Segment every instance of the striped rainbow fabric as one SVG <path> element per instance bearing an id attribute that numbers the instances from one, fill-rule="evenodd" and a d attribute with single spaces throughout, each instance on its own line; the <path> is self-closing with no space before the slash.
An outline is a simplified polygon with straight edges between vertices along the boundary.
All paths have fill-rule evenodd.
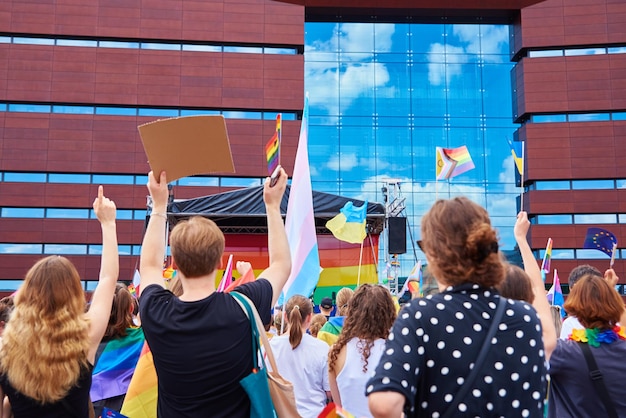
<path id="1" fill-rule="evenodd" d="M 128 328 L 126 337 L 112 340 L 106 343 L 105 347 L 98 359 L 92 374 L 92 385 L 90 391 L 90 396 L 92 401 L 107 399 L 125 394 L 128 388 L 141 352 L 145 340 L 142 328 Z"/>
<path id="2" fill-rule="evenodd" d="M 137 418 L 156 418 L 158 389 L 158 382 L 152 354 L 147 343 L 145 343 L 141 351 L 141 355 L 135 369 L 135 372 L 131 380 L 122 408 L 120 412 L 128 417 Z"/>

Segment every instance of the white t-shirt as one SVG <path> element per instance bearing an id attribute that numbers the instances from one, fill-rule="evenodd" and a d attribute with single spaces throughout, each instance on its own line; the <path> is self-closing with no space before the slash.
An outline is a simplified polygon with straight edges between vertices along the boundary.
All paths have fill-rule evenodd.
<path id="1" fill-rule="evenodd" d="M 303 418 L 317 418 L 326 405 L 326 392 L 330 391 L 328 376 L 328 356 L 329 346 L 323 341 L 315 338 L 308 334 L 304 334 L 301 342 L 295 350 L 290 346 L 288 333 L 280 336 L 276 336 L 271 339 L 270 344 L 277 363 L 279 373 L 293 384 L 297 407 L 298 411 Z"/>
<path id="2" fill-rule="evenodd" d="M 578 320 L 575 316 L 570 316 L 563 321 L 560 335 L 559 339 L 567 340 L 573 329 L 583 329 L 584 327 Z"/>
<path id="3" fill-rule="evenodd" d="M 363 372 L 364 360 L 363 362 L 358 343 L 359 338 L 352 338 L 346 345 L 346 356 L 345 363 L 343 367 L 336 377 L 338 390 L 341 398 L 342 408 L 359 418 L 364 417 L 373 417 L 369 410 L 367 398 L 365 394 L 366 383 L 373 375 L 381 357 L 385 347 L 385 339 L 376 339 L 370 350 L 370 354 L 367 361 L 367 371 Z"/>

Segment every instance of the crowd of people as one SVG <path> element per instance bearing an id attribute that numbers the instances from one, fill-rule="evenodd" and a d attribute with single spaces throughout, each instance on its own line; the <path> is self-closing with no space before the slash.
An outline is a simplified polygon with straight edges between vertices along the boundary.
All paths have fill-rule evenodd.
<path id="1" fill-rule="evenodd" d="M 626 319 L 624 303 L 614 288 L 619 279 L 611 268 L 604 273 L 589 265 L 577 266 L 569 276 L 570 293 L 564 305 L 566 320 L 548 302 L 542 274 L 526 239 L 531 225 L 525 212 L 519 213 L 514 232 L 525 269 L 506 263 L 499 248 L 497 233 L 485 209 L 465 197 L 437 201 L 422 218 L 420 245 L 437 289 L 426 295 L 415 294 L 400 309 L 386 286 L 365 284 L 322 299 L 316 314 L 310 295 L 293 295 L 280 307 L 275 307 L 291 271 L 291 258 L 280 208 L 288 177 L 282 168 L 276 185 L 267 180 L 262 191 L 267 213 L 269 266 L 255 280 L 235 288 L 252 302 L 266 328 L 279 373 L 292 383 L 299 416 L 315 418 L 331 403 L 357 417 L 477 416 L 536 417 L 626 417 L 626 388 L 614 384 L 626 371 L 626 333 L 620 326 Z M 256 362 L 250 320 L 233 295 L 216 291 L 217 274 L 225 247 L 225 237 L 214 222 L 198 216 L 178 223 L 169 234 L 170 253 L 177 266 L 177 278 L 168 286 L 163 278 L 168 196 L 167 177 L 165 172 L 147 176 L 153 207 L 143 240 L 139 268 L 141 280 L 139 300 L 118 279 L 119 269 L 115 206 L 100 186 L 93 207 L 102 230 L 102 251 L 99 281 L 87 306 L 76 267 L 65 257 L 51 256 L 36 262 L 26 275 L 22 286 L 13 296 L 0 300 L 0 417 L 106 417 L 105 411 L 124 411 L 124 401 L 139 379 L 148 379 L 155 387 L 156 404 L 141 417 L 250 417 L 251 401 L 239 382 L 251 373 Z M 150 378 L 138 376 L 134 369 L 149 357 Z M 248 263 L 238 263 L 238 271 L 252 268 Z"/>

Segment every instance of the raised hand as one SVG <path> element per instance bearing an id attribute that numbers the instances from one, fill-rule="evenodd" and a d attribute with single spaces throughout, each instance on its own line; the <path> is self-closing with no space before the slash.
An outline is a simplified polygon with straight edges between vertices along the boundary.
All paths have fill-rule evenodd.
<path id="1" fill-rule="evenodd" d="M 273 207 L 280 208 L 280 204 L 287 185 L 287 179 L 288 177 L 284 169 L 281 167 L 275 184 L 272 187 L 270 177 L 267 177 L 264 186 L 263 196 L 265 203 L 267 207 Z"/>
<path id="2" fill-rule="evenodd" d="M 156 178 L 154 173 L 151 170 L 148 174 L 148 181 L 147 186 L 151 195 L 153 203 L 153 209 L 157 211 L 162 211 L 166 210 L 169 194 L 165 170 L 161 172 L 158 179 Z"/>
<path id="3" fill-rule="evenodd" d="M 94 199 L 93 206 L 94 211 L 97 217 L 101 224 L 114 223 L 116 218 L 116 206 L 114 202 L 108 198 L 104 196 L 103 187 L 101 184 L 98 188 L 98 196 Z"/>

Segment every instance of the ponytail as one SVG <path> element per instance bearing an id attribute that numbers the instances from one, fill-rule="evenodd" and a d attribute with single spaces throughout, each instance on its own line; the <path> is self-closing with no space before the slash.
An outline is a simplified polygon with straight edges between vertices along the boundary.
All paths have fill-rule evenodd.
<path id="1" fill-rule="evenodd" d="M 289 327 L 289 341 L 293 349 L 297 348 L 301 342 L 303 337 L 303 330 L 302 330 L 304 319 L 312 313 L 312 305 L 310 300 L 300 295 L 295 295 L 289 299 L 286 305 L 286 310 Z"/>
<path id="2" fill-rule="evenodd" d="M 295 305 L 292 309 L 289 315 L 289 341 L 293 349 L 298 347 L 302 339 L 303 334 L 302 331 L 302 325 L 303 321 L 301 312 L 298 305 Z"/>

